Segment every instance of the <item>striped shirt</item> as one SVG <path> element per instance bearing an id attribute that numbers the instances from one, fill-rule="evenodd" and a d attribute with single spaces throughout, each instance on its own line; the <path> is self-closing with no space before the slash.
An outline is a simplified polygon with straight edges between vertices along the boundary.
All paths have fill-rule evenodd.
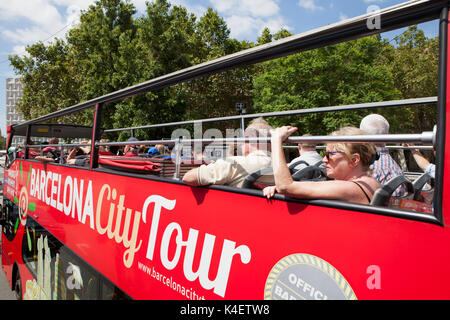
<path id="1" fill-rule="evenodd" d="M 393 178 L 400 175 L 403 175 L 403 171 L 400 167 L 391 156 L 386 148 L 379 148 L 377 151 L 380 155 L 379 159 L 372 164 L 370 168 L 373 172 L 372 176 L 382 185 L 386 183 Z M 402 185 L 396 189 L 392 195 L 397 197 L 405 194 L 406 190 L 404 185 Z"/>

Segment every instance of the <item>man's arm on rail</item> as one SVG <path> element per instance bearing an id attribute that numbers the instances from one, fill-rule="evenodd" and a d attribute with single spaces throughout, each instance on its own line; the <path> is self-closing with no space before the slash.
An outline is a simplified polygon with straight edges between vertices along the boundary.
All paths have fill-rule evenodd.
<path id="1" fill-rule="evenodd" d="M 191 186 L 200 186 L 198 179 L 198 168 L 194 168 L 185 173 L 185 174 L 183 177 L 183 182 Z"/>

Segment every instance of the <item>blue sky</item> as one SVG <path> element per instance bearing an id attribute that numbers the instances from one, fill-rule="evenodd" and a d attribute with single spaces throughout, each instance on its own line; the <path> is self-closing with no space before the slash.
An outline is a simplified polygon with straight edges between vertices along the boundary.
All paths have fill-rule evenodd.
<path id="1" fill-rule="evenodd" d="M 367 13 L 370 6 L 377 6 L 381 9 L 404 2 L 406 0 L 173 0 L 169 1 L 175 5 L 182 5 L 198 16 L 202 15 L 208 7 L 214 8 L 225 20 L 231 31 L 231 37 L 241 40 L 255 41 L 264 27 L 269 27 L 273 33 L 284 28 L 295 34 L 328 24 Z M 78 22 L 80 10 L 85 10 L 95 0 L 0 0 L 0 127 L 2 135 L 5 135 L 6 127 L 5 113 L 6 105 L 6 78 L 15 77 L 13 68 L 9 65 L 8 54 L 24 54 L 26 46 L 39 41 L 50 42 L 56 37 L 63 38 L 66 32 Z M 437 36 L 437 21 L 421 25 L 428 36 Z M 145 0 L 130 0 L 136 7 L 140 16 L 145 9 Z M 396 34 L 391 32 L 384 36 L 391 40 Z"/>

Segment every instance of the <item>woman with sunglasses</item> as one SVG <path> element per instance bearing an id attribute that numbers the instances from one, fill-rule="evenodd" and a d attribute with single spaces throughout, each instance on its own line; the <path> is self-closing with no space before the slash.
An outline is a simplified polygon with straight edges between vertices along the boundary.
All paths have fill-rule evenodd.
<path id="1" fill-rule="evenodd" d="M 375 157 L 376 151 L 375 146 L 371 143 L 359 143 L 339 142 L 327 144 L 326 150 L 323 161 L 326 165 L 327 176 L 335 180 L 314 182 L 312 181 L 293 181 L 292 177 L 287 165 L 282 146 L 284 141 L 293 133 L 297 131 L 297 127 L 285 126 L 273 130 L 271 138 L 272 162 L 275 181 L 275 186 L 266 187 L 263 191 L 264 195 L 268 198 L 274 197 L 275 192 L 286 195 L 293 198 L 312 199 L 330 199 L 347 201 L 362 204 L 370 204 L 371 199 L 376 189 L 380 186 L 378 182 L 369 175 L 370 171 L 369 167 Z M 359 129 L 352 127 L 347 127 L 334 132 L 330 135 L 363 135 L 364 133 Z"/>

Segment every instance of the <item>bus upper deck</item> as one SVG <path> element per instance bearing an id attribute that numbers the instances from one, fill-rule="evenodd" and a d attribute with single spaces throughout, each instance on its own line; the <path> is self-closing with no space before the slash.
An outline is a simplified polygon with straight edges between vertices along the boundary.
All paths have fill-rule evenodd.
<path id="1" fill-rule="evenodd" d="M 450 238 L 447 226 L 449 206 L 444 196 L 448 183 L 447 146 L 448 1 L 420 1 L 409 2 L 375 13 L 382 20 L 381 29 L 368 29 L 366 21 L 374 15 L 369 14 L 237 53 L 160 77 L 8 128 L 8 152 L 5 176 L 5 200 L 3 206 L 2 267 L 19 297 L 36 298 L 82 298 L 129 297 L 139 299 L 335 299 L 447 298 L 448 294 L 444 289 L 450 282 L 445 270 L 450 264 L 450 255 L 443 248 Z M 440 60 L 438 71 L 439 87 L 436 97 L 431 97 L 244 115 L 120 128 L 103 128 L 102 117 L 108 107 L 119 101 L 211 74 L 398 28 L 439 18 Z M 242 136 L 247 120 L 259 117 L 269 119 L 315 114 L 381 110 L 388 108 L 420 107 L 436 104 L 436 126 L 429 131 L 409 134 L 339 136 L 292 136 L 285 142 L 290 145 L 305 142 L 321 144 L 343 141 L 358 143 L 386 143 L 397 149 L 422 149 L 436 152 L 436 177 L 432 179 L 420 173 L 392 182 L 407 185 L 408 196 L 400 199 L 391 196 L 396 187 L 382 186 L 371 204 L 365 205 L 342 201 L 319 199 L 306 200 L 277 195 L 271 200 L 265 199 L 260 187 L 271 183 L 257 179 L 271 174 L 271 166 L 257 172 L 249 172 L 244 188 L 225 186 L 191 187 L 180 181 L 187 171 L 226 156 L 229 150 L 243 143 L 269 143 L 271 138 Z M 162 145 L 174 150 L 165 158 L 141 157 L 126 158 L 102 154 L 102 147 L 130 147 Z M 120 133 L 128 132 L 122 138 L 147 130 L 161 130 L 174 126 L 171 137 L 128 141 L 115 141 Z M 220 130 L 205 132 L 202 126 L 227 121 L 238 125 L 225 134 Z M 53 161 L 41 160 L 45 147 L 58 151 Z M 207 150 L 207 156 L 200 161 L 191 156 L 191 149 Z M 78 147 L 88 147 L 90 155 L 76 159 Z M 93 119 L 90 125 L 73 125 L 75 120 L 87 118 Z M 58 138 L 61 143 L 51 143 L 49 138 Z M 292 174 L 302 178 L 301 173 L 292 170 Z M 432 288 L 424 293 L 422 284 Z"/>

